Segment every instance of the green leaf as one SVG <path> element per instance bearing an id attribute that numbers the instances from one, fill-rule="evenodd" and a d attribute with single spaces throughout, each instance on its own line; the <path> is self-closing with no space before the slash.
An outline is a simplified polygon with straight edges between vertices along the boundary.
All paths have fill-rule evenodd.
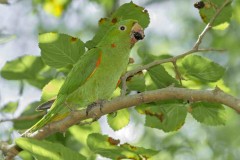
<path id="1" fill-rule="evenodd" d="M 196 55 L 192 55 L 185 57 L 182 62 L 182 65 L 185 70 L 187 74 L 200 80 L 208 82 L 215 82 L 222 78 L 225 72 L 225 70 L 223 67 L 216 63 L 200 56 Z"/>
<path id="2" fill-rule="evenodd" d="M 40 39 L 39 46 L 41 50 L 41 54 L 44 62 L 48 65 L 52 67 L 57 68 L 66 67 L 66 66 L 75 64 L 85 52 L 85 49 L 84 44 L 80 39 L 63 34 L 46 33 L 39 38 Z"/>
<path id="3" fill-rule="evenodd" d="M 55 79 L 51 80 L 47 85 L 46 84 L 42 90 L 42 93 L 41 100 L 46 101 L 47 101 L 57 96 L 58 92 L 64 81 L 64 79 Z"/>
<path id="4" fill-rule="evenodd" d="M 148 127 L 160 129 L 166 132 L 175 131 L 182 127 L 182 126 L 185 122 L 185 120 L 187 113 L 187 109 L 184 104 L 178 103 L 167 103 L 165 104 L 158 105 L 154 104 L 147 104 L 141 105 L 137 107 L 136 108 L 137 111 L 142 114 L 145 114 L 146 116 L 145 126 L 149 126 Z"/>
<path id="5" fill-rule="evenodd" d="M 199 10 L 200 15 L 203 21 L 203 22 L 207 24 L 210 20 L 216 13 L 217 9 L 219 9 L 225 1 L 226 0 L 210 0 L 212 1 L 207 0 L 203 0 L 204 4 L 205 4 L 203 8 Z M 222 11 L 217 17 L 212 26 L 216 26 L 226 22 L 229 22 L 232 14 L 231 2 L 229 5 L 225 7 Z"/>
<path id="6" fill-rule="evenodd" d="M 137 5 L 132 2 L 128 3 L 126 3 L 121 6 L 108 18 L 104 18 L 100 19 L 99 24 L 99 28 L 93 39 L 87 42 L 86 44 L 87 48 L 91 49 L 92 48 L 98 44 L 108 30 L 112 26 L 117 22 L 124 20 L 130 19 L 134 19 L 137 20 L 140 25 L 144 28 L 146 28 L 150 22 L 150 20 L 148 12 L 144 8 Z"/>
<path id="7" fill-rule="evenodd" d="M 19 102 L 17 101 L 13 102 L 10 102 L 3 106 L 4 107 L 0 109 L 1 112 L 7 113 L 11 113 L 15 112 L 18 106 Z"/>
<path id="8" fill-rule="evenodd" d="M 1 71 L 1 76 L 6 79 L 11 80 L 17 80 L 30 79 L 34 79 L 38 76 L 37 75 L 45 66 L 40 57 L 33 56 L 29 56 L 29 55 L 27 56 L 23 56 L 19 58 L 12 61 L 7 62 L 4 66 Z"/>
<path id="9" fill-rule="evenodd" d="M 114 115 L 114 113 L 110 114 L 107 115 L 107 121 L 110 127 L 115 131 L 119 130 L 128 125 L 130 121 L 130 115 L 128 109 L 123 109 L 116 112 L 118 113 L 116 113 L 117 115 Z"/>
<path id="10" fill-rule="evenodd" d="M 127 86 L 128 90 L 132 91 L 136 91 L 141 92 L 145 91 L 146 86 L 145 83 L 145 78 L 143 73 L 141 72 L 137 74 L 136 74 L 132 77 L 128 77 L 127 82 Z"/>
<path id="11" fill-rule="evenodd" d="M 225 108 L 220 104 L 216 103 L 200 102 L 196 102 L 198 103 L 193 103 L 191 106 L 191 113 L 192 115 L 198 122 L 203 123 L 209 125 L 214 125 L 212 126 L 220 125 L 224 125 L 226 121 L 226 115 Z"/>
<path id="12" fill-rule="evenodd" d="M 21 151 L 18 155 L 21 159 L 26 160 L 34 160 L 34 157 L 32 157 L 31 153 L 30 153 L 26 151 Z"/>
<path id="13" fill-rule="evenodd" d="M 41 89 L 53 76 L 55 71 L 49 67 L 44 64 L 41 58 L 41 57 L 26 55 L 28 56 L 23 56 L 14 60 L 7 62 L 1 71 L 1 76 L 6 79 L 11 80 L 25 80 L 30 84 Z"/>
<path id="14" fill-rule="evenodd" d="M 162 65 L 158 65 L 158 66 L 153 67 L 149 69 L 148 68 L 148 72 L 151 78 L 155 84 L 158 88 L 163 88 L 169 86 L 173 84 L 176 86 L 179 86 L 179 84 L 177 80 L 175 79 L 170 75 L 168 73 Z"/>
<path id="15" fill-rule="evenodd" d="M 14 127 L 17 130 L 24 130 L 29 128 L 41 119 L 42 116 L 43 118 L 44 112 L 36 112 L 35 108 L 41 103 L 39 102 L 34 102 L 30 104 L 29 104 L 20 116 L 19 118 L 13 121 Z"/>
<path id="16" fill-rule="evenodd" d="M 19 138 L 14 142 L 21 148 L 29 152 L 35 157 L 39 160 L 53 159 L 54 160 L 66 160 L 64 159 L 73 160 L 79 159 L 83 160 L 87 158 L 78 153 L 67 148 L 60 144 L 50 142 L 43 140 L 40 141 L 35 139 L 29 138 Z"/>
<path id="17" fill-rule="evenodd" d="M 124 144 L 119 145 L 120 141 L 107 136 L 96 133 L 93 133 L 88 136 L 87 143 L 90 149 L 97 154 L 99 154 L 102 156 L 113 159 L 131 159 L 140 160 L 143 156 L 146 160 L 147 159 L 158 153 L 158 151 L 150 149 L 147 149 L 140 147 L 133 146 L 126 143 Z"/>
<path id="18" fill-rule="evenodd" d="M 78 126 L 80 125 L 75 125 L 69 128 L 69 131 L 71 135 L 68 141 L 67 141 L 69 145 L 70 146 L 76 150 L 78 150 L 80 154 L 82 154 L 90 159 L 96 159 L 96 155 L 87 147 L 87 139 L 88 135 L 92 133 L 101 132 L 101 129 L 99 123 L 96 121 L 90 125 Z M 79 134 L 80 133 L 82 134 Z"/>

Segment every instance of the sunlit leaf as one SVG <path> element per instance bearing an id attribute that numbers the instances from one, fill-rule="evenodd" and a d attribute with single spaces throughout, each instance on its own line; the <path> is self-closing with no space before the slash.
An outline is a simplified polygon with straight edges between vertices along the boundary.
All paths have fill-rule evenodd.
<path id="1" fill-rule="evenodd" d="M 19 138 L 15 140 L 16 144 L 23 149 L 29 152 L 35 157 L 39 160 L 53 159 L 63 160 L 67 159 L 69 160 L 73 160 L 80 159 L 82 160 L 86 159 L 85 157 L 77 152 L 73 151 L 66 147 L 61 144 L 55 143 L 50 142 L 41 140 L 41 141 L 35 139 L 29 138 Z"/>
<path id="2" fill-rule="evenodd" d="M 110 127 L 115 131 L 122 129 L 124 127 L 129 124 L 130 119 L 130 115 L 128 109 L 123 109 L 116 112 L 117 113 L 108 114 L 107 119 L 107 121 Z"/>
<path id="3" fill-rule="evenodd" d="M 196 78 L 203 81 L 210 82 L 215 82 L 219 80 L 223 75 L 225 71 L 225 70 L 223 67 L 216 63 L 200 56 L 196 55 L 192 55 L 185 57 L 182 62 L 182 65 L 186 72 L 186 74 Z"/>
<path id="4" fill-rule="evenodd" d="M 92 125 L 86 125 L 78 126 L 80 125 L 75 125 L 69 128 L 69 131 L 71 135 L 70 137 L 72 137 L 68 140 L 68 144 L 72 146 L 72 147 L 80 151 L 78 152 L 91 159 L 95 159 L 96 155 L 87 147 L 87 138 L 89 134 L 93 133 L 97 133 L 101 132 L 101 129 L 99 124 L 97 120 L 96 122 L 92 123 L 90 124 Z M 80 133 L 82 134 L 79 134 Z"/>
<path id="5" fill-rule="evenodd" d="M 28 160 L 34 160 L 34 157 L 31 156 L 33 155 L 29 152 L 25 151 L 21 151 L 18 155 L 20 158 Z"/>
<path id="6" fill-rule="evenodd" d="M 51 99 L 57 96 L 57 94 L 64 81 L 64 79 L 54 79 L 52 80 L 45 86 L 44 87 L 42 90 L 42 95 L 41 99 L 44 101 L 50 100 Z"/>
<path id="7" fill-rule="evenodd" d="M 224 125 L 226 121 L 226 115 L 225 108 L 220 104 L 214 103 L 202 102 L 199 102 L 191 104 L 191 113 L 192 115 L 198 122 L 203 123 L 209 125 Z"/>
<path id="8" fill-rule="evenodd" d="M 31 56 L 27 55 L 29 56 L 23 56 L 14 60 L 7 62 L 4 66 L 1 71 L 1 76 L 6 79 L 10 80 L 14 80 L 31 79 L 35 79 L 37 75 L 44 67 L 45 66 L 40 57 Z"/>
<path id="9" fill-rule="evenodd" d="M 43 61 L 48 65 L 52 67 L 58 68 L 65 67 L 69 65 L 72 65 L 76 63 L 84 53 L 85 51 L 84 43 L 79 39 L 68 35 L 62 34 L 47 33 L 41 38 L 40 39 L 39 46 L 41 50 L 41 53 Z"/>
<path id="10" fill-rule="evenodd" d="M 93 133 L 88 136 L 87 143 L 90 149 L 97 154 L 99 154 L 102 156 L 113 159 L 133 159 L 138 160 L 143 159 L 140 157 L 149 158 L 158 153 L 158 151 L 150 149 L 146 149 L 142 147 L 138 147 L 127 144 L 127 143 L 119 145 L 120 144 L 120 140 L 117 140 L 112 138 L 105 135 L 102 135 L 97 133 Z"/>

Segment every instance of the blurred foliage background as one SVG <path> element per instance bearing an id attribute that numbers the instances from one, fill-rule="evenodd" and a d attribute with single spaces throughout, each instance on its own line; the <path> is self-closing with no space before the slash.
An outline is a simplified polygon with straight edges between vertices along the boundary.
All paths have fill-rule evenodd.
<path id="1" fill-rule="evenodd" d="M 92 38 L 97 29 L 97 23 L 100 18 L 108 16 L 117 8 L 122 4 L 130 1 L 124 0 L 34 0 L 32 2 L 27 0 L 13 0 L 6 4 L 0 4 L 0 68 L 2 68 L 7 61 L 12 60 L 23 55 L 40 55 L 40 51 L 38 47 L 38 33 L 53 32 L 67 33 L 73 36 L 79 37 L 85 42 Z M 239 159 L 240 155 L 240 116 L 230 109 L 227 108 L 227 122 L 225 126 L 212 127 L 196 122 L 189 114 L 185 124 L 179 131 L 168 133 L 155 129 L 143 126 L 144 118 L 131 109 L 131 121 L 129 125 L 120 131 L 115 132 L 109 128 L 106 122 L 106 117 L 100 118 L 100 125 L 87 126 L 82 128 L 75 126 L 70 128 L 66 135 L 73 135 L 66 138 L 61 134 L 57 134 L 46 139 L 56 142 L 60 142 L 65 145 L 82 153 L 91 154 L 88 149 L 81 148 L 85 143 L 79 133 L 84 133 L 84 135 L 93 130 L 100 130 L 104 133 L 110 134 L 114 138 L 121 139 L 121 142 L 126 142 L 147 148 L 151 148 L 161 150 L 154 158 L 159 159 L 190 160 L 194 159 L 203 160 L 211 159 L 222 160 L 228 159 L 230 160 Z M 173 0 L 134 0 L 135 3 L 147 9 L 150 15 L 151 20 L 150 24 L 145 33 L 146 37 L 143 42 L 138 43 L 132 51 L 131 56 L 135 58 L 135 63 L 140 63 L 141 59 L 136 52 L 140 50 L 146 54 L 150 54 L 158 56 L 166 54 L 177 55 L 182 53 L 190 49 L 205 26 L 198 13 L 198 9 L 192 7 L 196 0 L 185 0 L 181 1 Z M 202 46 L 205 47 L 226 49 L 226 52 L 210 52 L 201 54 L 222 65 L 227 69 L 223 81 L 218 83 L 224 90 L 237 97 L 240 95 L 240 74 L 239 70 L 240 66 L 240 57 L 238 56 L 240 49 L 239 41 L 240 37 L 240 1 L 233 1 L 233 14 L 229 27 L 224 30 L 213 30 L 209 31 L 203 41 Z M 14 80 L 12 81 L 6 80 L 0 77 L 0 108 L 8 108 L 8 111 L 1 110 L 0 119 L 4 119 L 18 117 L 29 104 L 40 99 L 41 87 L 32 82 L 33 86 L 23 80 L 19 81 Z M 12 129 L 13 124 L 9 122 L 0 123 L 0 139 L 11 142 L 15 138 L 20 135 Z M 211 86 L 202 84 L 188 84 L 193 88 L 202 88 L 204 89 L 213 88 L 215 84 Z M 104 159 L 100 155 L 97 159 Z M 56 73 L 52 71 L 48 75 Z"/>

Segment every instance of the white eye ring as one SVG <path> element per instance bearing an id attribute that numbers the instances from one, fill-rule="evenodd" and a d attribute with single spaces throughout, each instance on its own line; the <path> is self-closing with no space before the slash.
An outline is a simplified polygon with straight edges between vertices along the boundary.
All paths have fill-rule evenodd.
<path id="1" fill-rule="evenodd" d="M 127 27 L 123 25 L 119 27 L 119 30 L 124 31 L 125 31 Z"/>

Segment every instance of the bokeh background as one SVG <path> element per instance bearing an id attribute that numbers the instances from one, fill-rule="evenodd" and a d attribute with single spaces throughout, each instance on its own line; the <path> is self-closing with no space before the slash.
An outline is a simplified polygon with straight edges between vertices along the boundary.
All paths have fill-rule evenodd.
<path id="1" fill-rule="evenodd" d="M 129 2 L 129 0 L 74 0 L 70 1 L 66 0 L 37 0 L 33 1 L 25 0 L 9 0 L 9 4 L 0 4 L 0 68 L 2 68 L 6 62 L 24 55 L 40 55 L 40 50 L 38 47 L 38 34 L 46 32 L 55 32 L 66 33 L 78 37 L 85 42 L 91 39 L 97 29 L 98 20 L 109 15 L 121 4 Z M 156 129 L 144 127 L 144 118 L 132 111 L 130 124 L 119 131 L 115 132 L 110 128 L 106 122 L 106 117 L 100 118 L 101 129 L 104 134 L 109 134 L 113 137 L 121 140 L 122 143 L 126 142 L 135 145 L 162 150 L 159 154 L 155 156 L 155 159 L 173 160 L 207 160 L 211 159 L 222 160 L 237 160 L 240 156 L 240 116 L 230 109 L 226 107 L 227 111 L 227 122 L 225 126 L 212 127 L 201 124 L 196 121 L 188 114 L 185 125 L 179 130 L 175 132 L 166 133 Z M 146 38 L 134 48 L 131 54 L 135 59 L 137 64 L 140 60 L 136 53 L 139 48 L 144 47 L 148 54 L 158 55 L 165 54 L 178 55 L 190 49 L 194 44 L 205 25 L 200 18 L 197 8 L 192 7 L 196 0 L 133 0 L 133 2 L 147 9 L 150 15 L 151 22 L 145 32 Z M 240 1 L 233 1 L 233 15 L 229 27 L 224 30 L 211 30 L 204 39 L 202 45 L 203 47 L 227 49 L 227 52 L 211 52 L 202 54 L 227 68 L 222 84 L 224 90 L 237 97 L 240 97 L 240 58 L 239 56 L 240 48 L 239 42 L 240 38 Z M 29 103 L 39 100 L 41 96 L 41 90 L 28 84 L 23 81 L 10 81 L 0 77 L 0 108 L 10 102 L 19 101 L 17 110 L 13 113 L 0 113 L 0 119 L 5 119 L 18 117 Z M 0 140 L 10 142 L 21 135 L 12 129 L 12 122 L 4 122 L 0 124 Z M 105 159 L 99 155 L 96 159 Z M 205 85 L 203 89 L 208 89 Z"/>

